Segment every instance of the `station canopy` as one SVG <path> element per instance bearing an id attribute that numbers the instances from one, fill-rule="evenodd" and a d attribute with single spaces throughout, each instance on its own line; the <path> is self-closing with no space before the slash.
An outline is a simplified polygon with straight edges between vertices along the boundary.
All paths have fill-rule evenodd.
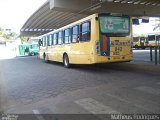
<path id="1" fill-rule="evenodd" d="M 38 36 L 49 32 L 69 24 L 73 22 L 95 13 L 106 13 L 126 15 L 137 17 L 147 17 L 145 16 L 152 17 L 160 17 L 160 0 L 49 0 L 41 6 L 38 10 L 33 13 L 23 26 L 20 31 L 21 32 L 21 36 Z"/>

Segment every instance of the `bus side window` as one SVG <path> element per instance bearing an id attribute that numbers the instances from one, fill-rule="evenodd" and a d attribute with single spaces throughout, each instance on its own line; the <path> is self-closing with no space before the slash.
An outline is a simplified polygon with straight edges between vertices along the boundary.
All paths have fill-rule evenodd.
<path id="1" fill-rule="evenodd" d="M 149 35 L 148 37 L 148 41 L 155 41 L 155 35 Z"/>
<path id="2" fill-rule="evenodd" d="M 42 46 L 44 46 L 44 38 L 42 36 Z"/>
<path id="3" fill-rule="evenodd" d="M 48 46 L 50 46 L 50 42 L 49 44 L 50 40 L 50 36 L 48 34 L 46 38 L 47 39 L 46 44 Z"/>
<path id="4" fill-rule="evenodd" d="M 71 41 L 70 28 L 69 28 L 65 30 L 64 31 L 64 43 L 70 43 Z"/>
<path id="5" fill-rule="evenodd" d="M 156 41 L 160 41 L 160 35 L 157 35 L 156 37 Z"/>
<path id="6" fill-rule="evenodd" d="M 51 45 L 54 45 L 54 34 L 52 34 L 51 37 Z"/>
<path id="7" fill-rule="evenodd" d="M 58 38 L 58 34 L 56 33 L 54 33 L 53 38 L 53 44 L 56 45 L 57 45 L 58 41 L 57 42 Z"/>
<path id="8" fill-rule="evenodd" d="M 79 26 L 77 25 L 73 27 L 72 30 L 72 42 L 74 43 L 79 41 Z"/>
<path id="9" fill-rule="evenodd" d="M 46 46 L 46 36 L 44 36 L 44 40 L 43 43 L 44 41 L 43 46 Z"/>
<path id="10" fill-rule="evenodd" d="M 41 38 L 43 39 L 43 47 L 46 46 L 46 37 Z"/>
<path id="11" fill-rule="evenodd" d="M 52 34 L 50 34 L 49 37 L 49 46 L 53 45 L 52 44 Z"/>
<path id="12" fill-rule="evenodd" d="M 47 46 L 47 37 L 45 35 L 44 40 L 44 46 Z"/>
<path id="13" fill-rule="evenodd" d="M 58 34 L 58 44 L 62 44 L 63 42 L 63 31 L 60 31 Z"/>
<path id="14" fill-rule="evenodd" d="M 91 32 L 91 24 L 89 20 L 88 22 L 82 23 L 81 26 L 80 30 L 81 36 L 80 41 L 89 41 L 90 39 L 91 34 L 90 36 L 91 33 L 90 30 Z"/>

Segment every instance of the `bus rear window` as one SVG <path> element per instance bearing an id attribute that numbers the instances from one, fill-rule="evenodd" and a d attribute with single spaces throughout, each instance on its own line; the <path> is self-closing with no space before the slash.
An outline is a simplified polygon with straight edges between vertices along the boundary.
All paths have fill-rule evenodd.
<path id="1" fill-rule="evenodd" d="M 57 42 L 58 36 L 57 38 L 58 34 L 56 33 L 54 34 L 53 35 L 53 45 L 56 45 L 58 41 Z"/>
<path id="2" fill-rule="evenodd" d="M 148 41 L 154 41 L 155 39 L 155 35 L 149 35 L 148 37 Z"/>
<path id="3" fill-rule="evenodd" d="M 133 42 L 138 42 L 139 41 L 139 37 L 133 37 Z"/>
<path id="4" fill-rule="evenodd" d="M 126 16 L 124 17 L 108 16 L 100 16 L 99 18 L 100 24 L 100 28 L 102 33 L 107 34 L 129 34 L 130 30 L 130 18 Z"/>

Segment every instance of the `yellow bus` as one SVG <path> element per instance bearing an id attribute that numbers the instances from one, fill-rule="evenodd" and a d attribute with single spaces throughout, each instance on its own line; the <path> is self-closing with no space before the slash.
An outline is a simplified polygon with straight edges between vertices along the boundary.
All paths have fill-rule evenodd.
<path id="1" fill-rule="evenodd" d="M 145 36 L 135 36 L 137 37 L 133 37 L 133 48 L 140 48 L 145 49 L 148 45 L 147 41 Z"/>
<path id="2" fill-rule="evenodd" d="M 160 33 L 152 33 L 148 34 L 148 36 L 147 40 L 148 46 L 154 46 L 152 47 L 159 46 L 160 46 Z"/>
<path id="3" fill-rule="evenodd" d="M 132 30 L 132 25 L 131 20 L 129 16 L 114 16 L 107 14 L 94 14 L 87 17 L 68 25 L 41 36 L 40 42 L 40 49 L 39 56 L 40 54 L 40 59 L 44 59 L 46 62 L 49 61 L 54 61 L 61 62 L 63 63 L 65 67 L 70 67 L 71 64 L 89 64 L 117 62 L 127 62 L 132 60 L 133 58 L 131 46 Z"/>

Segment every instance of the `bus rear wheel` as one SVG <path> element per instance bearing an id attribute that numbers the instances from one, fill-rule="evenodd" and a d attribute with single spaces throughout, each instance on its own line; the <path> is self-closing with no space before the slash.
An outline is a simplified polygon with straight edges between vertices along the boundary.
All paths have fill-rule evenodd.
<path id="1" fill-rule="evenodd" d="M 45 53 L 43 56 L 44 61 L 47 63 L 49 62 L 48 57 Z"/>
<path id="2" fill-rule="evenodd" d="M 34 52 L 29 53 L 30 56 L 34 56 L 35 55 Z"/>
<path id="3" fill-rule="evenodd" d="M 69 68 L 70 66 L 69 59 L 67 54 L 66 53 L 63 57 L 63 61 L 64 67 Z"/>

